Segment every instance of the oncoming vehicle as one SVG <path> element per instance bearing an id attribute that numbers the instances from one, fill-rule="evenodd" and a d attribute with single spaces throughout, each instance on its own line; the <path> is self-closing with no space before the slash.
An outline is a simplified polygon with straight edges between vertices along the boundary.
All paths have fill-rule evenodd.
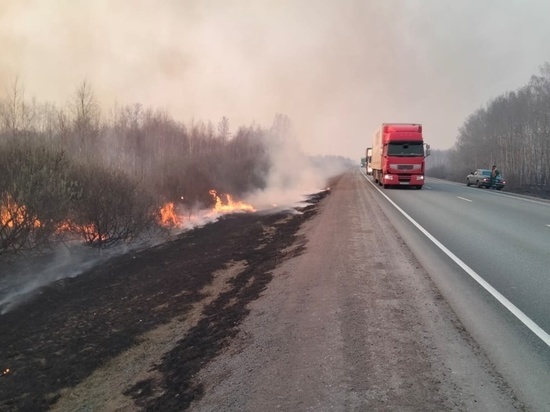
<path id="1" fill-rule="evenodd" d="M 421 190 L 424 184 L 425 164 L 425 159 L 430 153 L 429 145 L 424 143 L 422 125 L 414 123 L 383 123 L 377 129 L 373 137 L 371 151 L 370 164 L 368 160 L 366 165 L 371 167 L 374 182 L 385 188 L 401 186 L 407 186 Z"/>
<path id="2" fill-rule="evenodd" d="M 466 181 L 466 186 L 474 185 L 480 188 L 491 188 L 491 169 L 477 169 L 467 176 Z M 500 190 L 505 187 L 506 181 L 500 173 L 495 180 L 494 189 Z"/>

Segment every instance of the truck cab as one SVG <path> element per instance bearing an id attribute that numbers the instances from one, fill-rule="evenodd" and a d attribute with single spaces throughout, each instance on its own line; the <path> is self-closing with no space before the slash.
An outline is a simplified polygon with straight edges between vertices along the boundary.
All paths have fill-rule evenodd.
<path id="1" fill-rule="evenodd" d="M 372 164 L 374 181 L 386 188 L 392 186 L 408 186 L 420 189 L 424 186 L 425 158 L 429 153 L 429 145 L 424 144 L 421 124 L 410 124 L 396 123 L 394 124 L 383 124 L 376 132 L 373 141 L 373 157 Z"/>

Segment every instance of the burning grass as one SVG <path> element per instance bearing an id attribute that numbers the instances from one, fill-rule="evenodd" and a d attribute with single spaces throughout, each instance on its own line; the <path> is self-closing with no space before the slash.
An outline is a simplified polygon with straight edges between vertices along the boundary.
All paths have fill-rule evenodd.
<path id="1" fill-rule="evenodd" d="M 149 410 L 185 410 L 192 401 L 204 393 L 204 388 L 192 379 L 200 369 L 224 349 L 249 311 L 249 303 L 259 296 L 271 279 L 273 269 L 284 259 L 298 253 L 306 247 L 297 243 L 296 234 L 301 224 L 316 213 L 316 206 L 310 205 L 300 209 L 300 214 L 280 211 L 276 214 L 243 213 L 224 216 L 215 223 L 177 235 L 173 240 L 143 251 L 119 256 L 75 278 L 64 279 L 42 289 L 41 293 L 24 304 L 1 316 L 0 329 L 0 370 L 6 372 L 0 378 L 0 410 L 49 411 L 62 397 L 71 398 L 75 387 L 82 392 L 91 388 L 77 385 L 109 365 L 116 364 L 122 367 L 102 376 L 111 381 L 101 387 L 113 393 L 102 393 L 105 399 L 123 399 L 125 404 Z M 120 362 L 128 351 L 144 342 L 145 337 L 156 348 L 151 358 L 138 357 L 135 362 Z M 181 324 L 190 321 L 187 327 L 165 347 L 160 344 L 167 335 L 160 333 L 165 325 Z M 224 272 L 231 278 L 229 283 L 214 278 Z M 127 380 L 121 380 L 121 376 L 132 368 L 136 369 Z M 80 410 L 90 405 L 80 404 L 74 410 Z M 161 347 L 165 348 L 163 354 L 154 354 Z M 103 403 L 98 409 L 109 409 Z M 215 294 L 209 287 L 217 287 Z M 193 311 L 200 306 L 200 313 Z M 226 273 L 230 266 L 234 271 Z"/>
<path id="2" fill-rule="evenodd" d="M 157 208 L 152 208 L 149 216 L 141 217 L 142 223 L 135 226 L 137 213 L 131 210 L 127 212 L 109 208 L 109 203 L 100 207 L 83 209 L 87 212 L 79 215 L 78 210 L 69 212 L 76 218 L 68 218 L 56 224 L 52 232 L 60 239 L 65 241 L 79 239 L 86 244 L 103 247 L 122 242 L 129 242 L 143 236 L 149 228 L 154 227 L 169 229 L 187 229 L 200 225 L 200 223 L 214 220 L 221 215 L 244 212 L 252 212 L 256 210 L 252 205 L 236 200 L 229 194 L 218 194 L 216 190 L 212 189 L 208 192 L 212 198 L 212 207 L 196 211 L 185 210 L 184 205 L 177 205 L 173 202 L 168 202 Z M 10 195 L 3 197 L 4 201 L 0 203 L 0 233 L 5 240 L 4 243 L 8 243 L 15 233 L 19 233 L 24 229 L 31 235 L 34 230 L 40 229 L 43 225 L 36 214 L 30 213 L 26 205 L 16 203 Z"/>
<path id="3" fill-rule="evenodd" d="M 41 223 L 34 214 L 30 213 L 25 205 L 20 205 L 9 195 L 7 195 L 4 201 L 0 205 L 0 226 L 12 229 L 24 225 L 29 225 L 36 228 L 40 227 Z"/>
<path id="4" fill-rule="evenodd" d="M 166 228 L 184 228 L 195 225 L 193 223 L 201 219 L 206 219 L 211 220 L 221 215 L 234 213 L 255 212 L 256 210 L 253 206 L 242 201 L 234 200 L 233 196 L 229 194 L 218 194 L 216 190 L 212 189 L 208 192 L 212 196 L 213 204 L 211 208 L 202 210 L 195 213 L 182 213 L 179 209 L 173 202 L 167 202 L 160 208 L 159 221 L 160 225 Z"/>

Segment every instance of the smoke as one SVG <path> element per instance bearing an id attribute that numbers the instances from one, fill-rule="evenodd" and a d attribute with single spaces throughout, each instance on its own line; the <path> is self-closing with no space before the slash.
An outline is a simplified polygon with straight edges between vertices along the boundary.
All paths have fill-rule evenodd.
<path id="1" fill-rule="evenodd" d="M 40 289 L 62 279 L 76 277 L 116 256 L 129 253 L 135 253 L 166 241 L 168 237 L 164 236 L 151 237 L 144 242 L 102 250 L 93 249 L 81 244 L 72 244 L 68 246 L 60 246 L 51 253 L 36 259 L 11 262 L 0 262 L 0 315 L 7 313 L 35 296 Z M 294 211 L 299 206 L 303 206 L 309 195 L 325 190 L 326 179 L 341 172 L 350 165 L 343 159 L 324 159 L 315 163 L 312 158 L 303 154 L 292 138 L 271 139 L 270 150 L 272 164 L 267 187 L 248 196 L 245 201 L 264 213 L 270 213 L 281 209 Z M 183 218 L 181 224 L 171 230 L 168 239 L 190 229 L 198 228 L 217 220 L 224 214 L 213 210 L 207 210 L 197 207 L 190 208 L 180 205 L 175 207 L 179 217 Z"/>
<path id="2" fill-rule="evenodd" d="M 100 265 L 117 256 L 130 253 L 135 253 L 162 243 L 185 231 L 203 226 L 219 219 L 221 215 L 210 210 L 198 209 L 182 209 L 178 211 L 184 218 L 183 224 L 170 230 L 170 234 L 158 233 L 131 244 L 124 244 L 106 249 L 95 249 L 78 242 L 58 246 L 51 253 L 32 259 L 5 261 L 0 260 L 0 316 L 31 299 L 42 288 L 62 279 L 76 277 L 95 267 Z"/>
<path id="3" fill-rule="evenodd" d="M 328 179 L 342 172 L 351 166 L 349 159 L 335 159 L 331 158 L 317 159 L 305 154 L 290 130 L 288 130 L 289 134 L 284 134 L 265 142 L 270 159 L 270 169 L 265 188 L 254 192 L 245 197 L 245 202 L 252 204 L 257 210 L 268 210 L 276 208 L 292 208 L 304 201 L 308 196 L 326 189 Z"/>
<path id="4" fill-rule="evenodd" d="M 51 254 L 45 257 L 46 263 L 42 259 L 11 262 L 0 262 L 2 273 L 0 280 L 0 315 L 6 313 L 31 298 L 38 289 L 61 279 L 74 277 L 118 254 L 122 253 L 120 249 L 99 252 L 82 246 L 62 247 L 58 248 Z"/>
<path id="5" fill-rule="evenodd" d="M 224 213 L 198 207 L 187 207 L 182 204 L 176 206 L 177 215 L 181 218 L 180 224 L 170 230 L 169 236 L 159 234 L 140 243 L 99 250 L 77 243 L 57 247 L 53 252 L 38 258 L 12 261 L 0 261 L 0 316 L 33 298 L 40 289 L 62 279 L 76 277 L 118 255 L 137 252 L 164 242 L 185 231 L 200 227 L 218 220 Z M 342 171 L 348 165 L 345 160 L 335 161 L 324 160 L 316 165 L 309 156 L 303 154 L 292 138 L 287 136 L 268 141 L 271 165 L 267 188 L 252 194 L 244 200 L 259 211 L 269 213 L 282 209 L 294 211 L 297 206 L 302 206 L 308 195 L 324 190 L 326 179 Z"/>
<path id="6" fill-rule="evenodd" d="M 369 144 L 372 132 L 382 122 L 423 122 L 428 142 L 437 150 L 452 146 L 458 129 L 470 113 L 501 93 L 524 85 L 545 61 L 550 61 L 550 51 L 546 44 L 550 29 L 544 17 L 550 15 L 550 3 L 543 0 L 516 0 L 443 2 L 439 0 L 377 0 L 361 1 L 303 0 L 297 1 L 261 0 L 167 0 L 160 3 L 151 0 L 123 1 L 100 0 L 94 1 L 78 0 L 52 3 L 36 0 L 1 0 L 0 15 L 0 90 L 16 76 L 21 79 L 29 96 L 63 104 L 84 78 L 92 85 L 105 110 L 115 105 L 138 103 L 168 110 L 177 120 L 229 118 L 232 124 L 268 123 L 275 113 L 286 113 L 294 121 L 297 135 L 305 152 L 312 155 L 341 155 L 357 159 Z"/>
<path id="7" fill-rule="evenodd" d="M 345 163 L 314 162 L 311 156 L 338 155 L 353 159 L 362 157 L 376 127 L 383 122 L 423 123 L 426 140 L 435 149 L 445 149 L 453 145 L 457 131 L 469 114 L 497 95 L 524 85 L 543 63 L 550 60 L 546 39 L 550 38 L 550 26 L 546 21 L 550 11 L 550 2 L 543 0 L 509 0 L 445 2 L 438 0 L 301 0 L 295 1 L 257 0 L 110 0 L 50 2 L 37 0 L 0 0 L 0 99 L 16 76 L 24 86 L 26 97 L 64 105 L 84 79 L 90 83 L 105 115 L 114 105 L 139 104 L 165 110 L 177 120 L 229 118 L 232 125 L 269 124 L 275 113 L 286 113 L 294 124 L 292 139 L 270 141 L 271 171 L 267 188 L 244 199 L 259 209 L 287 206 L 325 187 L 326 179 L 349 166 Z M 3 310 L 32 289 L 62 277 L 75 276 L 99 261 L 94 258 L 60 252 L 53 264 L 37 277 L 35 271 L 0 291 L 0 306 Z"/>

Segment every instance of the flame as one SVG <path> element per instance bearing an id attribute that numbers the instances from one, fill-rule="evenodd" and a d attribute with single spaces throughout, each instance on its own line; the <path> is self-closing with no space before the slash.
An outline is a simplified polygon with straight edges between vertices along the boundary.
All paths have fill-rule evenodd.
<path id="1" fill-rule="evenodd" d="M 169 202 L 161 207 L 160 212 L 160 221 L 163 226 L 168 227 L 180 227 L 184 224 L 184 219 L 182 215 L 178 215 L 175 210 L 175 206 L 173 202 Z"/>
<path id="2" fill-rule="evenodd" d="M 83 225 L 78 225 L 69 220 L 61 223 L 57 228 L 56 233 L 76 233 L 80 236 L 82 236 L 89 242 L 96 242 L 100 240 L 104 241 L 108 239 L 108 236 L 104 234 L 100 235 L 95 224 L 91 223 Z"/>
<path id="3" fill-rule="evenodd" d="M 83 233 L 86 237 L 86 238 L 91 240 L 95 240 L 100 238 L 100 235 L 99 235 L 95 225 L 93 224 L 89 224 L 85 225 L 73 226 L 74 227 L 76 231 Z M 105 241 L 105 236 L 101 239 Z"/>
<path id="4" fill-rule="evenodd" d="M 228 194 L 219 194 L 213 189 L 208 192 L 213 198 L 215 202 L 214 208 L 207 214 L 225 214 L 239 212 L 255 212 L 256 210 L 252 205 L 239 201 L 234 200 L 232 196 Z M 0 225 L 12 228 L 17 225 L 22 224 L 29 219 L 28 210 L 24 205 L 20 206 L 8 195 L 6 204 L 0 204 Z M 56 233 L 77 233 L 84 236 L 88 242 L 105 241 L 108 236 L 99 234 L 96 226 L 92 223 L 84 225 L 78 225 L 68 219 L 57 226 Z M 178 213 L 174 202 L 169 202 L 160 207 L 160 224 L 166 227 L 176 227 L 181 228 L 193 221 L 196 217 L 191 215 L 187 216 Z M 35 216 L 32 220 L 34 227 L 40 227 L 41 223 Z M 221 199 L 225 197 L 225 201 Z"/>
<path id="5" fill-rule="evenodd" d="M 70 232 L 74 230 L 74 225 L 69 221 L 64 221 L 66 222 L 62 222 L 58 227 L 56 231 L 58 233 L 66 232 Z"/>
<path id="6" fill-rule="evenodd" d="M 14 201 L 10 195 L 8 195 L 6 204 L 0 204 L 0 224 L 9 228 L 13 228 L 15 226 L 23 224 L 30 218 L 32 221 L 32 225 L 36 228 L 41 227 L 41 222 L 35 217 L 29 215 L 27 208 L 23 205 L 19 205 Z"/>
<path id="7" fill-rule="evenodd" d="M 163 205 L 160 209 L 160 224 L 165 227 L 172 228 L 182 228 L 186 226 L 193 226 L 194 223 L 214 218 L 216 215 L 240 212 L 255 212 L 256 210 L 253 206 L 240 201 L 233 200 L 232 196 L 228 194 L 221 195 L 225 198 L 225 203 L 215 190 L 210 190 L 209 193 L 213 197 L 215 204 L 212 210 L 200 212 L 196 214 L 189 213 L 185 216 L 179 213 L 176 206 L 173 202 L 169 202 Z"/>
<path id="8" fill-rule="evenodd" d="M 99 241 L 106 241 L 109 237 L 105 234 L 100 235 L 98 230 L 95 224 L 90 223 L 85 225 L 72 225 L 73 231 L 77 232 L 83 235 L 86 240 L 93 243 Z"/>
<path id="9" fill-rule="evenodd" d="M 21 225 L 30 220 L 34 228 L 42 227 L 42 224 L 38 218 L 29 215 L 28 209 L 23 205 L 19 205 L 14 201 L 12 197 L 8 195 L 6 204 L 0 204 L 0 224 L 5 227 L 12 228 Z M 75 224 L 69 220 L 57 225 L 56 233 L 78 233 L 83 235 L 89 241 L 94 242 L 98 240 L 108 240 L 105 235 L 100 236 L 94 224 L 80 225 Z"/>
<path id="10" fill-rule="evenodd" d="M 214 211 L 221 213 L 244 212 L 254 212 L 256 211 L 253 206 L 240 201 L 234 201 L 231 195 L 225 194 L 226 201 L 225 204 L 214 189 L 209 191 L 210 195 L 214 198 L 215 202 Z"/>

